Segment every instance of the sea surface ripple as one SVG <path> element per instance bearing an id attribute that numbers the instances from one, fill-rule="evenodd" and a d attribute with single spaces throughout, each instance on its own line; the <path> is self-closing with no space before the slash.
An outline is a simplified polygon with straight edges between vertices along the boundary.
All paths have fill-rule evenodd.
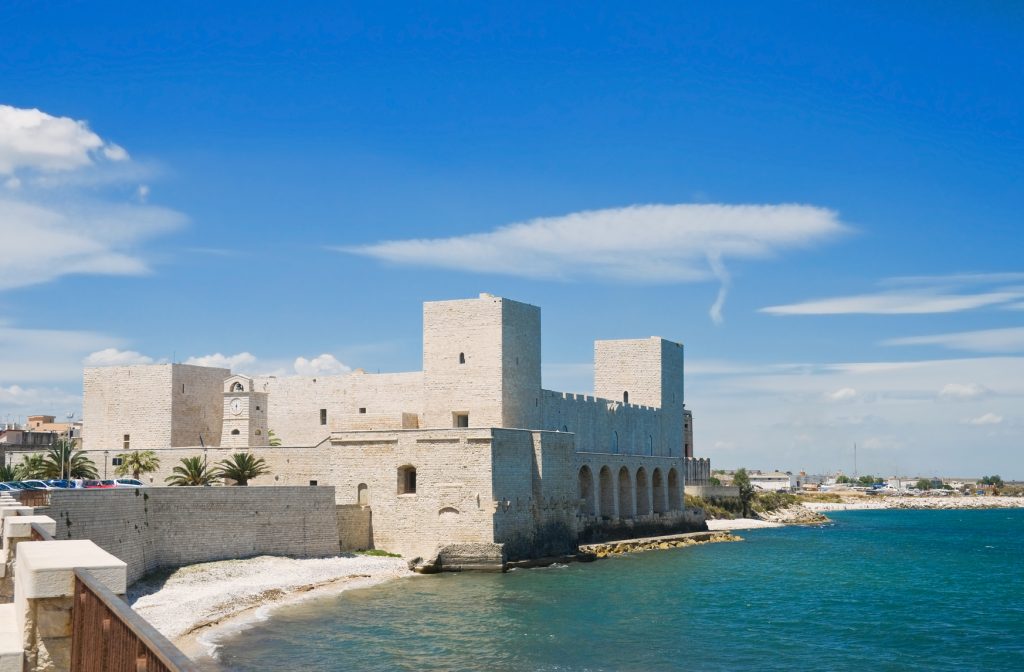
<path id="1" fill-rule="evenodd" d="M 447 574 L 402 580 L 279 609 L 270 619 L 220 642 L 219 669 L 237 672 L 277 669 L 332 670 L 533 670 L 556 671 L 625 670 L 955 670 L 1024 669 L 1024 509 L 968 511 L 857 511 L 832 513 L 835 524 L 818 528 L 791 527 L 744 532 L 746 541 L 629 555 L 593 563 L 496 574 Z"/>

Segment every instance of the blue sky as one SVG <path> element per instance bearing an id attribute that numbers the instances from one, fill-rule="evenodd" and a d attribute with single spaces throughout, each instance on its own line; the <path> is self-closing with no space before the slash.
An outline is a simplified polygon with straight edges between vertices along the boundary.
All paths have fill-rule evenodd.
<path id="1" fill-rule="evenodd" d="M 546 387 L 589 392 L 593 339 L 662 335 L 687 345 L 687 403 L 696 415 L 696 446 L 716 466 L 852 471 L 852 445 L 858 442 L 861 472 L 1024 475 L 1024 269 L 1020 263 L 1024 154 L 1024 11 L 1007 3 L 785 3 L 649 4 L 642 11 L 587 3 L 483 8 L 471 3 L 405 7 L 179 3 L 171 7 L 20 3 L 9 5 L 0 35 L 6 50 L 0 72 L 0 334 L 0 421 L 34 412 L 80 411 L 82 362 L 224 360 L 249 373 L 417 369 L 420 365 L 420 303 L 488 291 L 542 306 Z"/>

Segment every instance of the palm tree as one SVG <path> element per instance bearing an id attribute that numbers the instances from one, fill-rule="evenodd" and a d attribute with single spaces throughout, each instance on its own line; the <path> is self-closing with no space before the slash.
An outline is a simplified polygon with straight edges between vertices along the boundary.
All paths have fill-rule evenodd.
<path id="1" fill-rule="evenodd" d="M 249 480 L 270 472 L 263 458 L 257 458 L 251 453 L 234 453 L 231 458 L 223 460 L 218 464 L 222 476 L 235 481 L 237 485 L 246 486 Z"/>
<path id="2" fill-rule="evenodd" d="M 220 473 L 215 469 L 210 469 L 204 458 L 197 456 L 181 458 L 181 464 L 172 468 L 172 475 L 164 479 L 168 484 L 174 486 L 202 486 L 211 484 L 220 477 Z"/>
<path id="3" fill-rule="evenodd" d="M 82 450 L 74 448 L 73 442 L 62 439 L 56 442 L 53 448 L 49 450 L 45 458 L 42 478 L 77 478 L 94 479 L 99 477 L 95 465 Z"/>
<path id="4" fill-rule="evenodd" d="M 14 481 L 17 478 L 15 473 L 15 469 L 8 465 L 4 464 L 0 464 L 0 482 Z"/>
<path id="5" fill-rule="evenodd" d="M 45 478 L 46 461 L 42 454 L 35 453 L 25 456 L 20 464 L 15 467 L 14 471 L 17 480 L 23 480 Z"/>
<path id="6" fill-rule="evenodd" d="M 125 476 L 130 473 L 137 481 L 142 474 L 155 472 L 159 468 L 160 460 L 154 451 L 150 450 L 139 451 L 137 450 L 120 454 L 115 456 L 121 460 L 121 464 L 116 467 L 115 472 L 117 476 Z"/>

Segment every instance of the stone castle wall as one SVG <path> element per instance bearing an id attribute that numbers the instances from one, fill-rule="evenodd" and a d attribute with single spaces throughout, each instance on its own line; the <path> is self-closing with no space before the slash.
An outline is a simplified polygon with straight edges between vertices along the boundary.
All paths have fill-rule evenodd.
<path id="1" fill-rule="evenodd" d="M 625 454 L 665 456 L 677 449 L 675 441 L 681 439 L 665 429 L 664 414 L 655 408 L 622 403 L 580 394 L 564 393 L 544 390 L 542 395 L 543 413 L 543 428 L 552 431 L 570 432 L 575 435 L 576 450 L 580 452 L 601 452 Z"/>
<path id="2" fill-rule="evenodd" d="M 52 492 L 49 508 L 39 510 L 57 521 L 56 539 L 88 539 L 127 563 L 129 584 L 153 569 L 217 560 L 250 557 L 263 554 L 297 557 L 327 557 L 340 552 L 334 489 L 326 487 L 244 487 L 147 488 L 82 491 L 66 490 Z"/>

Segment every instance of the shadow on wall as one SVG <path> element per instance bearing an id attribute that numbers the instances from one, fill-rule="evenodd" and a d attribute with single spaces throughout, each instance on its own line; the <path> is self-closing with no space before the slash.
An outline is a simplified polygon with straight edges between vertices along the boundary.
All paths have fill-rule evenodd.
<path id="1" fill-rule="evenodd" d="M 641 519 L 605 519 L 598 522 L 590 522 L 580 528 L 578 543 L 586 544 L 625 539 L 660 536 L 708 530 L 703 511 L 696 509 L 686 509 L 682 511 L 668 512 L 655 516 L 646 516 Z"/>

